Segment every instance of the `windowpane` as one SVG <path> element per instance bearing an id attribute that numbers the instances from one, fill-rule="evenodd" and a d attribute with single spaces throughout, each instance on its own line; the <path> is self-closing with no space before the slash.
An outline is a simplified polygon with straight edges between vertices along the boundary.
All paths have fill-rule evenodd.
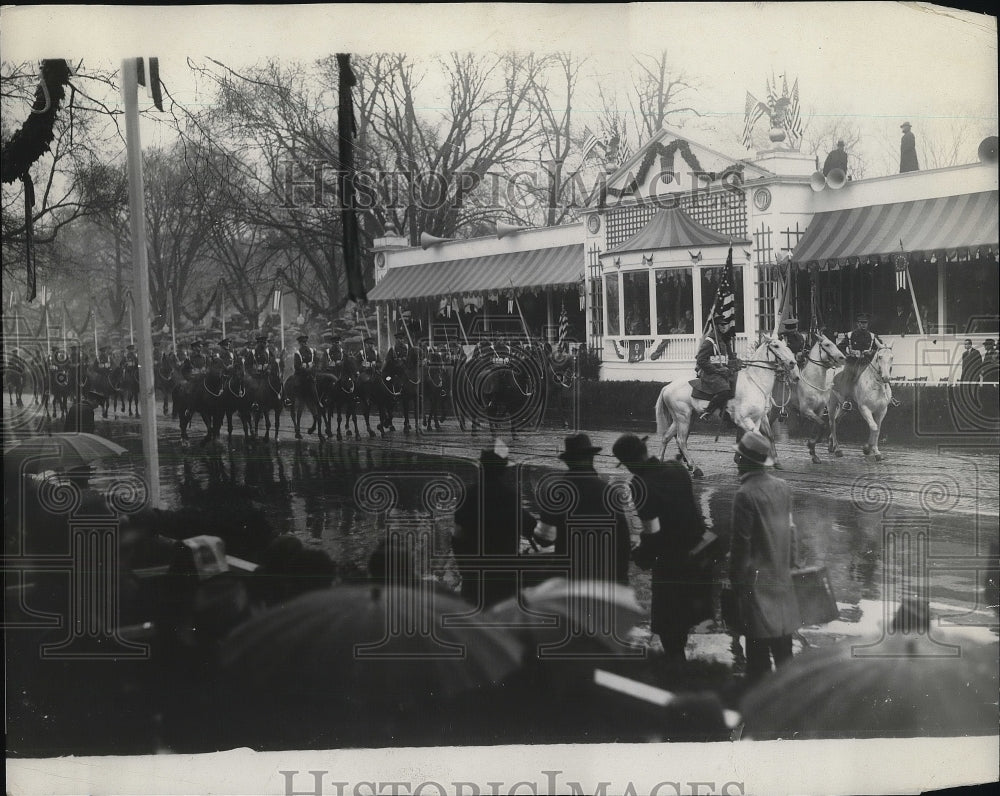
<path id="1" fill-rule="evenodd" d="M 656 306 L 657 318 L 657 334 L 663 335 L 674 334 L 694 334 L 692 268 L 674 268 L 672 269 L 656 269 L 655 274 Z"/>
<path id="2" fill-rule="evenodd" d="M 622 273 L 625 316 L 625 334 L 632 335 L 650 335 L 649 300 L 649 275 L 647 270 Z"/>
<path id="3" fill-rule="evenodd" d="M 708 323 L 712 309 L 715 302 L 719 283 L 724 271 L 724 266 L 700 267 L 700 273 L 702 297 L 701 296 L 703 322 Z M 745 320 L 743 310 L 743 285 L 742 266 L 733 266 L 734 280 L 735 308 L 736 332 L 745 332 Z"/>
<path id="4" fill-rule="evenodd" d="M 610 335 L 621 335 L 619 311 L 619 275 L 616 273 L 605 276 L 605 295 L 608 318 L 608 328 L 607 333 Z"/>

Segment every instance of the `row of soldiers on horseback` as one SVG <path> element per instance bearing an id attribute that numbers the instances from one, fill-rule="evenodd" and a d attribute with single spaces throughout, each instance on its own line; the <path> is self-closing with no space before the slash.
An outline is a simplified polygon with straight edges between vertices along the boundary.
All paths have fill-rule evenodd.
<path id="1" fill-rule="evenodd" d="M 742 365 L 735 346 L 736 330 L 732 317 L 719 313 L 714 316 L 712 326 L 703 339 L 696 356 L 696 373 L 700 379 L 701 390 L 713 396 L 706 409 L 699 418 L 706 421 L 717 411 L 723 410 L 734 395 L 736 377 Z M 862 370 L 871 362 L 876 351 L 884 345 L 878 334 L 871 330 L 869 313 L 859 313 L 856 317 L 856 328 L 849 333 L 835 335 L 838 348 L 846 355 L 846 363 L 843 369 L 835 375 L 833 387 L 839 395 L 850 395 Z M 803 368 L 809 349 L 805 337 L 799 329 L 797 319 L 791 317 L 784 320 L 778 336 L 795 356 L 798 367 Z M 899 402 L 893 398 L 892 405 L 898 406 Z M 851 408 L 845 400 L 845 409 Z"/>

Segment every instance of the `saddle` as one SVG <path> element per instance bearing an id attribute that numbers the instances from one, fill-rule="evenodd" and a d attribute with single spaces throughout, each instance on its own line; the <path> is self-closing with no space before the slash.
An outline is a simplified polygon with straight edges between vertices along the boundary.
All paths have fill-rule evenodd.
<path id="1" fill-rule="evenodd" d="M 689 383 L 692 388 L 692 398 L 700 400 L 711 400 L 716 393 L 709 393 L 702 389 L 701 380 L 700 378 L 696 378 L 689 381 Z"/>

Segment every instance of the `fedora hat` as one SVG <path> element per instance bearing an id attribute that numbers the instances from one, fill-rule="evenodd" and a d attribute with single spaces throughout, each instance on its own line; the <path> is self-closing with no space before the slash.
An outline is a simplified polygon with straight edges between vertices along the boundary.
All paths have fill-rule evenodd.
<path id="1" fill-rule="evenodd" d="M 612 452 L 615 457 L 619 459 L 618 468 L 627 463 L 642 463 L 648 453 L 645 442 L 648 440 L 648 435 L 640 438 L 633 434 L 624 434 L 615 442 L 612 448 Z"/>
<path id="2" fill-rule="evenodd" d="M 911 124 L 908 120 L 900 125 L 900 129 L 907 129 L 911 128 Z"/>
<path id="3" fill-rule="evenodd" d="M 565 437 L 564 445 L 565 449 L 563 453 L 558 454 L 558 458 L 565 461 L 591 457 L 603 449 L 602 448 L 593 446 L 588 434 L 578 434 Z"/>
<path id="4" fill-rule="evenodd" d="M 745 459 L 762 466 L 773 466 L 774 462 L 770 455 L 770 444 L 766 438 L 757 432 L 745 432 L 737 445 L 733 446 L 733 450 Z"/>

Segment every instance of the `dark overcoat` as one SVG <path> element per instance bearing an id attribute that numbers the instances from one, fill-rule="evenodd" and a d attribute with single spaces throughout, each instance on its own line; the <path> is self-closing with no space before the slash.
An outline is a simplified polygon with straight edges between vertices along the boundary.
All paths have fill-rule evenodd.
<path id="1" fill-rule="evenodd" d="M 746 635 L 755 638 L 776 638 L 793 634 L 799 628 L 799 614 L 791 573 L 795 556 L 795 541 L 791 518 L 792 506 L 791 490 L 787 483 L 765 470 L 748 472 L 741 477 L 742 483 L 734 498 L 732 513 L 732 531 L 730 559 L 730 580 L 738 596 L 740 615 Z"/>

